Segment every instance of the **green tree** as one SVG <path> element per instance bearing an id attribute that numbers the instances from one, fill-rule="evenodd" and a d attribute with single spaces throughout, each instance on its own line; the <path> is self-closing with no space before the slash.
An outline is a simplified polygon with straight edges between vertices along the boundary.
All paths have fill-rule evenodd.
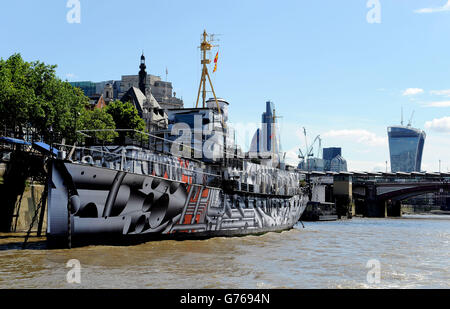
<path id="1" fill-rule="evenodd" d="M 56 65 L 47 65 L 38 61 L 25 63 L 20 54 L 15 54 L 6 60 L 0 59 L 0 124 L 3 128 L 17 132 L 20 137 L 24 128 L 32 128 L 34 132 L 48 140 L 51 134 L 50 127 L 60 137 L 72 142 L 75 138 L 75 132 L 79 124 L 77 120 L 88 104 L 89 100 L 80 89 L 74 88 L 68 83 L 56 77 Z"/>
<path id="2" fill-rule="evenodd" d="M 92 132 L 88 132 L 88 136 L 89 135 L 106 142 L 110 142 L 119 135 L 115 131 L 115 124 L 112 116 L 101 109 L 96 109 L 92 110 L 84 110 L 80 116 L 80 128 L 87 130 L 103 130 L 105 131 Z"/>
<path id="3" fill-rule="evenodd" d="M 116 101 L 109 103 L 105 110 L 109 114 L 113 117 L 117 129 L 124 129 L 135 130 L 141 132 L 145 132 L 145 121 L 140 117 L 136 108 L 129 102 L 121 102 L 120 100 L 116 100 Z M 144 137 L 141 134 L 133 132 L 129 132 L 125 135 L 132 137 L 136 137 L 140 138 Z M 119 134 L 123 137 L 125 134 Z"/>
<path id="4" fill-rule="evenodd" d="M 15 54 L 6 61 L 2 59 L 0 61 L 0 124 L 8 129 L 20 129 L 27 124 L 29 117 L 29 111 L 35 103 L 35 96 L 33 90 L 28 87 L 27 79 L 27 75 L 30 75 L 31 65 L 23 61 L 20 55 Z"/>

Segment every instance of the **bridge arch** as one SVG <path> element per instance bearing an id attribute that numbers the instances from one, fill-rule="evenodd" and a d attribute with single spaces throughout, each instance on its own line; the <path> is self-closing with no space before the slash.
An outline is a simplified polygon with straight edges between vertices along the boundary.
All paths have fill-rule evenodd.
<path id="1" fill-rule="evenodd" d="M 441 190 L 448 191 L 450 190 L 450 183 L 435 183 L 437 184 L 418 185 L 413 187 L 403 188 L 399 188 L 398 190 L 394 190 L 389 192 L 377 195 L 377 199 L 386 201 L 388 200 L 397 201 L 401 201 L 412 197 L 421 195 L 429 193 L 434 193 L 441 192 Z"/>

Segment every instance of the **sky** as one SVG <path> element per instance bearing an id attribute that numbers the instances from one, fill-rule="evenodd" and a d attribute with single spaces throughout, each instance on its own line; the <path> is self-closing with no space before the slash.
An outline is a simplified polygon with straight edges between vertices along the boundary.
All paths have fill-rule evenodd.
<path id="1" fill-rule="evenodd" d="M 192 0 L 40 0 L 1 1 L 0 8 L 0 57 L 5 59 L 15 53 L 21 53 L 26 61 L 39 61 L 58 65 L 57 73 L 60 78 L 70 81 L 89 81 L 120 80 L 122 75 L 137 74 L 140 56 L 143 50 L 147 60 L 147 72 L 165 78 L 165 69 L 178 97 L 182 97 L 187 108 L 195 105 L 201 72 L 199 44 L 203 30 L 216 35 L 217 45 L 212 53 L 219 52 L 218 71 L 211 75 L 217 95 L 230 102 L 230 122 L 240 128 L 238 139 L 244 149 L 248 148 L 255 128 L 261 120 L 267 100 L 274 102 L 277 111 L 282 147 L 290 164 L 298 163 L 298 148 L 305 149 L 304 126 L 309 145 L 318 134 L 322 139 L 322 147 L 340 147 L 351 171 L 384 171 L 389 163 L 387 127 L 400 124 L 402 108 L 405 123 L 424 130 L 427 135 L 421 169 L 428 171 L 438 171 L 441 160 L 441 171 L 449 171 L 450 164 L 450 0 L 319 0 L 315 1 L 293 0 L 289 1 L 243 0 L 210 1 Z"/>

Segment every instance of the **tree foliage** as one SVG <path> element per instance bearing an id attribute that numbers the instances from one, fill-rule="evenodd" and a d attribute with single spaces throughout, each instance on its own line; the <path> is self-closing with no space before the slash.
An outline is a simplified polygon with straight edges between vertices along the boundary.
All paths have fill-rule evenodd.
<path id="1" fill-rule="evenodd" d="M 25 128 L 31 128 L 37 134 L 48 140 L 52 131 L 73 142 L 75 135 L 75 128 L 79 128 L 78 117 L 85 109 L 89 101 L 80 89 L 72 87 L 69 83 L 57 78 L 55 73 L 56 65 L 47 65 L 38 61 L 29 63 L 24 61 L 20 54 L 15 54 L 6 60 L 0 59 L 0 125 L 9 131 L 13 131 L 16 135 L 21 136 Z"/>
<path id="2" fill-rule="evenodd" d="M 97 109 L 89 110 L 89 98 L 85 96 L 82 90 L 74 87 L 67 82 L 60 79 L 56 76 L 56 65 L 47 65 L 39 61 L 31 62 L 24 61 L 20 54 L 14 54 L 6 60 L 0 59 L 0 129 L 15 133 L 15 136 L 23 137 L 25 129 L 30 129 L 37 135 L 48 141 L 55 136 L 59 139 L 65 138 L 68 143 L 78 141 L 76 131 L 81 130 L 97 130 L 126 129 L 145 131 L 145 121 L 139 116 L 135 107 L 130 103 L 124 103 L 120 101 L 111 102 L 104 111 Z M 110 142 L 117 135 L 113 132 L 96 133 L 97 138 Z M 135 133 L 127 133 L 128 136 L 135 137 Z"/>
<path id="3" fill-rule="evenodd" d="M 107 142 L 111 142 L 114 138 L 118 136 L 116 132 L 111 130 L 115 130 L 115 123 L 112 116 L 104 111 L 103 109 L 94 109 L 92 110 L 84 110 L 80 117 L 80 121 L 86 130 L 103 130 L 105 131 L 93 132 L 88 132 L 88 135 L 92 136 L 100 140 Z"/>
<path id="4" fill-rule="evenodd" d="M 137 110 L 132 103 L 128 102 L 121 102 L 120 100 L 116 100 L 116 101 L 109 103 L 105 110 L 109 114 L 113 117 L 117 129 L 124 129 L 133 130 L 141 132 L 144 132 L 146 128 L 145 122 L 139 115 Z M 125 133 L 119 133 L 122 139 L 125 135 L 134 138 L 145 139 L 145 136 L 139 133 L 133 132 L 129 132 Z"/>
<path id="5" fill-rule="evenodd" d="M 112 116 L 116 125 L 116 129 L 127 129 L 141 131 L 145 131 L 145 124 L 144 120 L 140 117 L 136 108 L 129 102 L 121 102 L 120 100 L 116 100 L 116 101 L 109 103 L 106 108 L 106 112 Z"/>

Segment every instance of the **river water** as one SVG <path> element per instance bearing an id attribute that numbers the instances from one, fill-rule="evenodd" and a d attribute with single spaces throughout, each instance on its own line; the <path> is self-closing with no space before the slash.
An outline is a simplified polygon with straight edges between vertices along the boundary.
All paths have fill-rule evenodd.
<path id="1" fill-rule="evenodd" d="M 0 237 L 0 288 L 190 288 L 261 289 L 284 288 L 450 288 L 450 216 L 410 216 L 399 219 L 369 219 L 355 218 L 351 220 L 328 222 L 304 223 L 305 228 L 300 224 L 290 231 L 253 236 L 192 241 L 157 241 L 129 247 L 97 246 L 77 248 L 70 250 L 48 250 L 41 239 L 34 239 L 26 250 L 20 250 L 21 238 Z M 66 275 L 71 269 L 65 264 L 72 259 L 80 261 L 80 284 L 67 282 Z M 368 260 L 375 260 L 378 266 L 368 265 Z M 375 280 L 374 271 L 379 271 L 379 280 Z"/>

